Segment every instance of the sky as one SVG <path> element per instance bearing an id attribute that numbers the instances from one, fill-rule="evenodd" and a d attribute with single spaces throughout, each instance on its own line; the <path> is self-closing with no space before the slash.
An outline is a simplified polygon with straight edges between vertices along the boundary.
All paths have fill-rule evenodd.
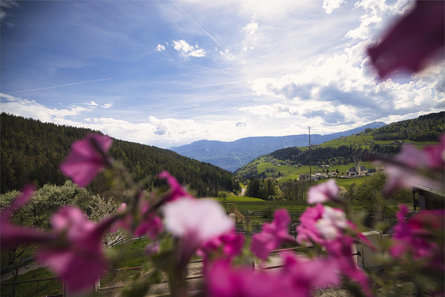
<path id="1" fill-rule="evenodd" d="M 306 133 L 309 125 L 312 133 L 325 134 L 351 129 L 374 121 L 394 122 L 445 109 L 445 62 L 439 63 L 416 75 L 397 75 L 384 81 L 378 80 L 365 53 L 368 46 L 378 41 L 386 28 L 413 5 L 412 1 L 404 0 L 211 0 L 115 0 L 23 1 L 1 0 L 1 67 L 0 108 L 3 112 L 63 125 L 92 128 L 116 138 L 166 148 L 187 144 L 202 139 L 229 141 L 251 136 L 280 136 Z"/>

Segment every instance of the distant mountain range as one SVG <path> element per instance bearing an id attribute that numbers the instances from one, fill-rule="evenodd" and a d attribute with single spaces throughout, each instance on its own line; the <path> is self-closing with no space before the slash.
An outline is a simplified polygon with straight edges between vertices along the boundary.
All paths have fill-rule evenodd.
<path id="1" fill-rule="evenodd" d="M 187 145 L 170 148 L 172 150 L 184 156 L 212 164 L 232 172 L 245 165 L 254 159 L 260 156 L 282 148 L 308 145 L 308 134 L 301 134 L 297 135 L 281 136 L 276 137 L 272 136 L 260 137 L 249 137 L 230 142 L 215 141 L 207 140 L 200 140 Z M 368 128 L 373 129 L 381 127 L 386 124 L 382 122 L 375 122 L 356 128 L 340 132 L 325 135 L 315 134 L 311 134 L 311 144 L 319 144 L 337 138 L 350 135 L 361 132 Z"/>

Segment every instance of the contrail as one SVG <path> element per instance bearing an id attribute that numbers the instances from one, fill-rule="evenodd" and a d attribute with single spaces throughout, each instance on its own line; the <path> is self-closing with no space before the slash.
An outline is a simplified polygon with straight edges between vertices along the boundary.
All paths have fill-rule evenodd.
<path id="1" fill-rule="evenodd" d="M 67 86 L 78 85 L 91 83 L 95 82 L 108 80 L 112 79 L 110 76 L 109 78 L 105 78 L 93 80 L 78 82 L 64 84 L 53 86 L 43 87 L 39 88 L 29 89 L 14 91 L 14 93 L 28 92 L 29 91 L 44 90 L 49 89 L 62 87 Z"/>
<path id="2" fill-rule="evenodd" d="M 171 0 L 170 2 L 174 5 L 186 15 L 195 25 L 199 28 L 210 38 L 223 50 L 224 50 L 223 46 L 207 31 L 194 20 L 185 10 L 178 5 L 175 1 Z"/>

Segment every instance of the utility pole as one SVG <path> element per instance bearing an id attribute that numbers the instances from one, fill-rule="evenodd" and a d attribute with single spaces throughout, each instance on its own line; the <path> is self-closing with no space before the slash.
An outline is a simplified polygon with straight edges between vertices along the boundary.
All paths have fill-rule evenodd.
<path id="1" fill-rule="evenodd" d="M 310 181 L 312 181 L 311 166 L 311 149 L 310 134 L 310 125 L 308 128 L 309 131 L 308 136 L 309 140 L 308 138 L 309 150 L 309 159 L 310 175 Z"/>

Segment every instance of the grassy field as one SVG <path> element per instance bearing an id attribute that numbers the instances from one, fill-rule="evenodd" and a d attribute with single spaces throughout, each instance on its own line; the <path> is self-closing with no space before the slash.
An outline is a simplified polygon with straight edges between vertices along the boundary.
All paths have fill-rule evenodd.
<path id="1" fill-rule="evenodd" d="M 265 211 L 269 210 L 273 211 L 277 209 L 284 208 L 291 212 L 300 212 L 304 211 L 307 206 L 306 202 L 292 201 L 265 201 L 264 200 L 260 201 L 245 202 L 231 203 L 237 206 L 239 211 L 243 212 L 251 210 L 252 211 Z M 226 209 L 229 203 L 225 202 L 220 202 Z"/>
<path id="2" fill-rule="evenodd" d="M 16 284 L 16 295 L 14 295 L 18 297 L 39 296 L 45 296 L 54 295 L 62 292 L 62 286 L 59 280 L 49 280 L 45 281 L 35 282 L 30 283 Z M 54 276 L 47 269 L 43 268 L 39 268 L 23 274 L 18 277 L 17 281 L 24 281 L 29 280 L 40 279 L 53 278 Z M 13 286 L 5 286 L 1 285 L 1 296 L 13 296 L 12 291 Z M 8 280 L 1 283 L 7 283 L 12 282 L 12 278 Z"/>
<path id="3" fill-rule="evenodd" d="M 230 197 L 218 198 L 210 198 L 220 202 L 225 202 L 229 203 L 234 202 L 264 202 L 264 200 L 259 198 L 250 197 L 242 196 L 228 196 Z"/>
<path id="4" fill-rule="evenodd" d="M 343 145 L 352 146 L 357 146 L 369 148 L 371 144 L 374 140 L 372 135 L 359 134 L 356 134 L 345 137 L 342 137 L 325 142 L 319 145 L 321 147 L 339 147 Z"/>
<path id="5" fill-rule="evenodd" d="M 310 170 L 310 166 L 306 165 L 302 166 L 289 165 L 285 164 L 280 164 L 280 166 L 275 165 L 271 162 L 260 162 L 257 166 L 258 174 L 265 172 L 269 169 L 269 170 L 273 169 L 280 173 L 281 177 L 276 179 L 280 182 L 284 182 L 290 180 L 294 180 L 298 179 L 301 174 L 309 175 Z M 332 171 L 336 171 L 338 169 L 339 172 L 347 172 L 350 168 L 355 166 L 355 162 L 342 165 L 334 165 L 328 170 Z M 313 174 L 318 172 L 320 173 L 325 172 L 325 169 L 318 166 L 312 166 L 311 170 Z M 371 162 L 360 162 L 360 165 L 364 166 L 368 169 L 372 169 L 377 167 Z"/>

